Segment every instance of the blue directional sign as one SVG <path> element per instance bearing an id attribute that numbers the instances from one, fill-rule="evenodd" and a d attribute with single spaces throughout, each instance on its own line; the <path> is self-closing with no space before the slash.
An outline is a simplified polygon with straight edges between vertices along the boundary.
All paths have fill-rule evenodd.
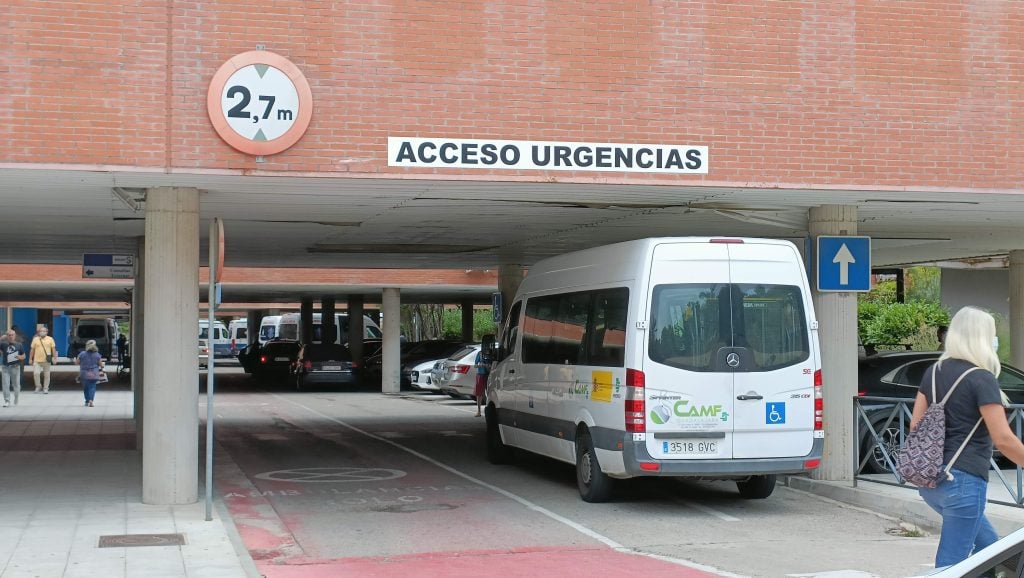
<path id="1" fill-rule="evenodd" d="M 83 254 L 83 278 L 102 278 L 131 279 L 134 275 L 134 255 L 96 254 Z"/>
<path id="2" fill-rule="evenodd" d="M 819 291 L 844 292 L 866 292 L 870 290 L 871 254 L 869 236 L 818 236 L 817 241 L 817 283 Z"/>

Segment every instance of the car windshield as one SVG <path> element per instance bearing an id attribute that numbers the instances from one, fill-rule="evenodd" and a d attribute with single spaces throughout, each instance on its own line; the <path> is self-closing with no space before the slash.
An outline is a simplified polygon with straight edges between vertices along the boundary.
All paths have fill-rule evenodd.
<path id="1" fill-rule="evenodd" d="M 335 344 L 312 344 L 305 347 L 303 354 L 304 359 L 310 361 L 346 361 L 351 360 L 351 354 L 347 347 Z"/>

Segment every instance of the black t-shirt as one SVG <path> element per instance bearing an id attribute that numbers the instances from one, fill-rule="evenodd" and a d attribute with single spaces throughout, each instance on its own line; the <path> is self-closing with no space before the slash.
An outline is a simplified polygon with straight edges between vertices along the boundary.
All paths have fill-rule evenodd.
<path id="1" fill-rule="evenodd" d="M 946 433 L 944 448 L 944 461 L 947 465 L 981 417 L 980 407 L 989 404 L 1002 404 L 998 382 L 991 372 L 980 368 L 967 375 L 960 383 L 945 404 Z M 953 467 L 988 479 L 989 462 L 993 454 L 993 443 L 986 426 L 982 422 Z M 935 379 L 937 396 L 940 401 L 956 380 L 967 370 L 975 366 L 967 361 L 949 358 L 942 362 Z M 932 383 L 933 367 L 925 371 L 919 390 L 932 403 Z"/>

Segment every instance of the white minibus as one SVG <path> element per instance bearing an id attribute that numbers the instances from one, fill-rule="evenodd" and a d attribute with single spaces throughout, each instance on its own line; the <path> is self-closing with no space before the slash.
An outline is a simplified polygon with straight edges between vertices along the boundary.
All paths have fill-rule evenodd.
<path id="1" fill-rule="evenodd" d="M 262 318 L 259 333 L 257 337 L 258 342 L 261 346 L 272 340 L 279 338 L 281 315 L 270 315 Z"/>
<path id="2" fill-rule="evenodd" d="M 653 238 L 620 243 L 546 259 L 531 268 L 518 290 L 498 342 L 488 339 L 484 349 L 493 362 L 486 393 L 487 450 L 492 463 L 507 463 L 513 446 L 575 465 L 580 496 L 589 503 L 608 500 L 614 479 L 642 476 L 666 476 L 735 480 L 743 498 L 766 498 L 773 492 L 777 474 L 806 472 L 820 466 L 823 444 L 820 352 L 811 292 L 799 252 L 790 241 L 742 238 Z"/>
<path id="3" fill-rule="evenodd" d="M 301 313 L 287 313 L 282 315 L 279 323 L 278 338 L 289 340 L 300 340 L 301 334 Z M 348 313 L 335 313 L 335 326 L 337 333 L 332 341 L 336 343 L 347 344 L 349 331 L 348 318 Z M 363 329 L 364 339 L 382 339 L 382 333 L 378 325 L 368 316 L 363 315 Z M 313 313 L 313 343 L 323 342 L 322 336 L 321 313 Z"/>

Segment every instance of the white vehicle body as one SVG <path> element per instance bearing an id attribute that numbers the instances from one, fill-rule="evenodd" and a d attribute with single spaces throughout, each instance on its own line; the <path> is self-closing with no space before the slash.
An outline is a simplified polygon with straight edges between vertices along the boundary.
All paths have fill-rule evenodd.
<path id="1" fill-rule="evenodd" d="M 810 287 L 797 247 L 786 241 L 758 239 L 660 238 L 626 242 L 550 258 L 532 266 L 514 298 L 488 382 L 488 446 L 493 461 L 500 461 L 508 445 L 577 465 L 581 493 L 587 502 L 607 499 L 611 482 L 591 488 L 592 477 L 674 476 L 737 480 L 744 497 L 766 497 L 774 487 L 774 474 L 804 472 L 819 466 L 822 453 L 820 353 Z"/>
<path id="2" fill-rule="evenodd" d="M 248 346 L 248 319 L 233 319 L 228 324 L 228 334 L 230 341 L 232 355 L 237 357 L 238 353 L 245 350 Z"/>
<path id="3" fill-rule="evenodd" d="M 214 330 L 210 336 L 209 319 L 200 319 L 198 325 L 198 338 L 207 340 L 212 353 L 215 358 L 227 358 L 232 357 L 231 346 L 231 340 L 229 336 L 227 327 L 222 321 L 214 321 Z"/>
<path id="4" fill-rule="evenodd" d="M 300 340 L 301 334 L 300 327 L 301 319 L 299 313 L 285 313 L 281 318 L 277 338 L 289 340 Z M 335 316 L 335 325 L 339 334 L 334 338 L 334 343 L 348 344 L 348 314 L 339 312 Z M 370 317 L 363 315 L 363 333 L 364 339 L 379 339 L 383 336 L 380 328 Z M 313 343 L 321 342 L 321 313 L 313 313 Z"/>
<path id="5" fill-rule="evenodd" d="M 102 357 L 106 359 L 111 358 L 119 333 L 118 327 L 114 318 L 104 317 L 80 317 L 75 319 L 70 346 L 69 357 L 73 357 L 83 350 L 88 340 L 94 340 Z M 30 342 L 30 337 L 25 346 Z"/>
<path id="6" fill-rule="evenodd" d="M 412 387 L 419 390 L 439 390 L 438 384 L 433 378 L 432 370 L 435 364 L 439 360 L 427 360 L 411 366 L 406 366 L 403 370 Z"/>
<path id="7" fill-rule="evenodd" d="M 264 345 L 268 342 L 279 337 L 280 329 L 281 315 L 273 315 L 263 317 L 260 324 L 260 331 L 257 338 L 260 345 Z"/>

